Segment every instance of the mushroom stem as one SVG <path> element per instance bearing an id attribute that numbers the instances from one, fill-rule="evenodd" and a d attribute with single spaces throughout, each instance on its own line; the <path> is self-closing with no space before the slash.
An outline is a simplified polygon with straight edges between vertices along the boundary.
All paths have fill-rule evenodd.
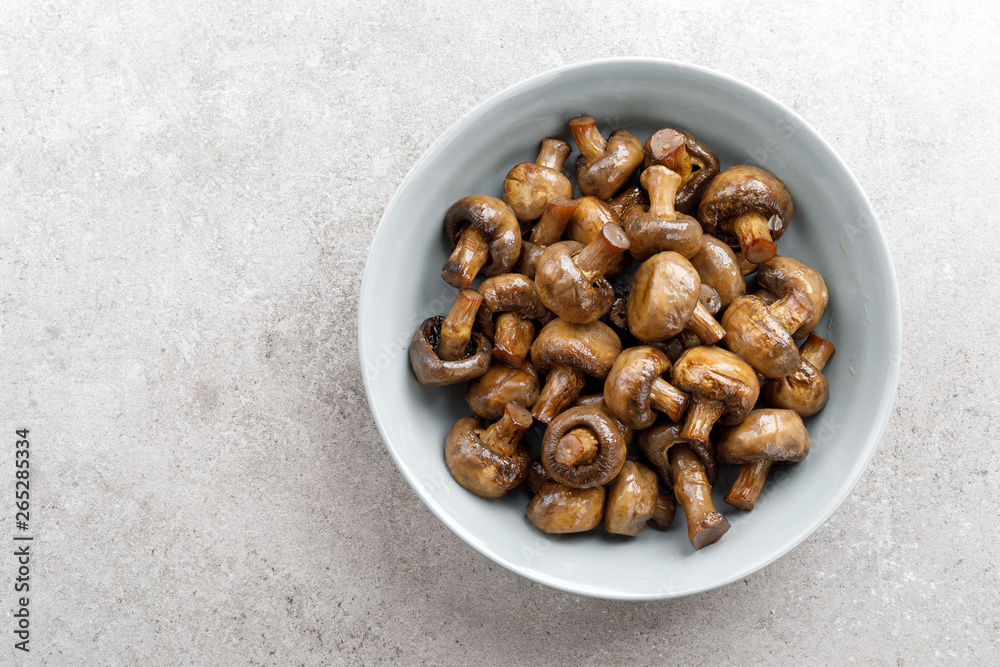
<path id="1" fill-rule="evenodd" d="M 464 357 L 466 348 L 470 339 L 476 313 L 483 299 L 482 295 L 472 289 L 463 289 L 458 294 L 451 308 L 441 324 L 441 330 L 437 353 L 439 358 L 446 361 L 458 360 Z"/>
<path id="2" fill-rule="evenodd" d="M 558 241 L 562 237 L 571 216 L 577 207 L 577 200 L 559 197 L 551 199 L 547 203 L 545 212 L 533 228 L 529 239 L 531 243 L 543 246 L 547 246 Z"/>
<path id="3" fill-rule="evenodd" d="M 766 481 L 767 474 L 773 464 L 771 460 L 762 460 L 753 462 L 741 464 L 737 477 L 731 489 L 724 499 L 726 503 L 742 510 L 749 511 L 753 509 Z"/>
<path id="4" fill-rule="evenodd" d="M 732 231 L 738 238 L 745 257 L 750 263 L 759 264 L 768 261 L 776 255 L 776 245 L 772 240 L 771 233 L 767 218 L 756 212 L 748 212 L 734 219 L 732 223 Z"/>
<path id="5" fill-rule="evenodd" d="M 607 143 L 602 134 L 598 131 L 594 117 L 587 115 L 583 115 L 572 118 L 568 122 L 575 143 L 586 160 L 591 161 L 597 159 L 605 153 Z"/>
<path id="6" fill-rule="evenodd" d="M 652 383 L 650 389 L 650 402 L 658 409 L 664 412 L 673 422 L 678 422 L 688 406 L 689 396 L 668 382 L 661 378 L 655 378 Z"/>
<path id="7" fill-rule="evenodd" d="M 662 128 L 649 137 L 645 145 L 646 163 L 650 165 L 661 165 L 678 174 L 682 182 L 686 183 L 690 178 L 692 170 L 691 158 L 688 152 L 685 137 L 675 130 L 668 128 Z"/>
<path id="8" fill-rule="evenodd" d="M 684 427 L 681 433 L 681 437 L 687 440 L 710 445 L 710 432 L 715 423 L 724 413 L 725 407 L 723 402 L 710 399 L 695 394 L 688 412 Z"/>
<path id="9" fill-rule="evenodd" d="M 597 457 L 599 446 L 598 439 L 590 429 L 579 427 L 571 430 L 558 441 L 554 455 L 556 460 L 561 464 L 569 466 L 587 465 L 593 462 Z"/>
<path id="10" fill-rule="evenodd" d="M 534 338 L 535 328 L 531 321 L 524 319 L 512 312 L 500 313 L 496 320 L 493 351 L 494 358 L 513 368 L 521 368 L 530 351 L 530 347 Z"/>
<path id="11" fill-rule="evenodd" d="M 596 238 L 584 247 L 575 258 L 577 266 L 590 282 L 602 276 L 616 258 L 629 249 L 629 240 L 621 227 L 613 223 L 606 223 Z"/>
<path id="12" fill-rule="evenodd" d="M 585 377 L 583 373 L 569 366 L 558 364 L 553 365 L 547 376 L 546 381 L 533 408 L 532 412 L 533 418 L 547 424 L 575 400 L 585 386 Z"/>
<path id="13" fill-rule="evenodd" d="M 711 345 L 720 340 L 725 336 L 726 331 L 705 307 L 700 301 L 695 306 L 690 319 L 686 327 L 698 336 L 704 345 Z"/>
<path id="14" fill-rule="evenodd" d="M 716 511 L 711 499 L 711 488 L 700 458 L 685 443 L 677 443 L 668 452 L 674 484 L 674 492 L 687 517 L 689 540 L 696 550 L 718 541 L 728 530 L 731 525 L 722 514 Z"/>
<path id="15" fill-rule="evenodd" d="M 452 253 L 443 268 L 442 277 L 449 284 L 460 289 L 467 288 L 489 259 L 489 247 L 479 232 L 470 226 L 464 229 Z"/>
<path id="16" fill-rule="evenodd" d="M 542 140 L 538 157 L 535 162 L 538 165 L 550 168 L 556 171 L 561 171 L 566 160 L 569 156 L 572 150 L 571 146 L 564 141 L 557 139 L 547 138 Z"/>
<path id="17" fill-rule="evenodd" d="M 546 249 L 529 241 L 523 241 L 521 254 L 515 267 L 515 270 L 533 280 L 535 278 L 538 262 Z"/>
<path id="18" fill-rule="evenodd" d="M 676 499 L 672 494 L 668 493 L 658 492 L 654 507 L 652 519 L 656 523 L 658 527 L 665 530 L 669 528 L 673 521 L 676 509 Z"/>
<path id="19" fill-rule="evenodd" d="M 665 166 L 653 165 L 645 170 L 639 180 L 649 193 L 650 201 L 649 212 L 659 218 L 672 220 L 676 219 L 674 204 L 676 194 L 682 183 L 682 177 Z"/>
<path id="20" fill-rule="evenodd" d="M 531 413 L 526 409 L 517 403 L 511 402 L 506 405 L 504 413 L 500 420 L 491 425 L 481 433 L 480 437 L 485 446 L 500 456 L 509 457 L 513 456 L 520 440 L 532 423 Z"/>
<path id="21" fill-rule="evenodd" d="M 826 364 L 835 351 L 834 345 L 829 341 L 821 337 L 814 333 L 810 333 L 803 344 L 800 348 L 800 358 L 808 362 L 819 371 L 823 370 Z"/>
<path id="22" fill-rule="evenodd" d="M 783 297 L 768 306 L 768 310 L 786 331 L 790 333 L 795 331 L 812 313 L 813 309 L 808 298 L 800 292 L 792 290 Z"/>

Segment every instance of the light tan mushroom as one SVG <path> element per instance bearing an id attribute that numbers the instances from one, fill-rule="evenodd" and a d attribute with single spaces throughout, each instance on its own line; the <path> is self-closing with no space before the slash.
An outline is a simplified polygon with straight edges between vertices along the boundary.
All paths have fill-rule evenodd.
<path id="1" fill-rule="evenodd" d="M 559 139 L 547 138 L 542 140 L 538 157 L 534 163 L 528 162 L 519 163 L 509 171 L 504 181 L 504 201 L 508 204 L 519 220 L 526 221 L 536 220 L 542 216 L 549 200 L 555 198 L 571 198 L 573 193 L 572 185 L 561 170 L 572 149 L 568 143 Z"/>

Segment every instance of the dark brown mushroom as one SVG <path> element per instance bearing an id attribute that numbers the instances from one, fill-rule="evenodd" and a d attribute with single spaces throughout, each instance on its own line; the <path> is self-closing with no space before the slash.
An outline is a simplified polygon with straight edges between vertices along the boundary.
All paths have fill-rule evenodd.
<path id="1" fill-rule="evenodd" d="M 530 221 L 540 218 L 545 210 L 547 202 L 553 198 L 571 198 L 573 193 L 572 185 L 569 180 L 562 172 L 563 164 L 573 150 L 567 142 L 558 139 L 547 138 L 542 140 L 539 154 L 535 162 L 521 162 L 511 169 L 504 180 L 504 201 L 508 204 L 519 220 Z"/>
<path id="2" fill-rule="evenodd" d="M 583 489 L 569 487 L 553 481 L 544 482 L 527 506 L 526 516 L 539 531 L 549 534 L 561 534 L 583 532 L 596 528 L 600 524 L 604 508 L 606 493 L 603 486 L 599 486 Z"/>
<path id="3" fill-rule="evenodd" d="M 781 298 L 793 290 L 805 295 L 812 306 L 812 314 L 791 334 L 794 339 L 806 338 L 819 322 L 829 302 L 829 294 L 824 279 L 819 272 L 794 258 L 783 256 L 777 256 L 758 266 L 757 279 L 761 286 Z"/>
<path id="4" fill-rule="evenodd" d="M 571 215 L 565 231 L 566 238 L 584 245 L 588 245 L 601 235 L 605 225 L 612 224 L 621 227 L 621 217 L 614 212 L 610 205 L 595 197 L 585 196 L 576 200 L 577 206 Z M 630 255 L 624 253 L 611 260 L 605 272 L 608 277 L 617 276 L 627 268 L 631 261 Z"/>
<path id="5" fill-rule="evenodd" d="M 812 332 L 799 349 L 800 362 L 794 371 L 782 378 L 768 381 L 762 386 L 761 395 L 765 402 L 772 407 L 793 410 L 802 417 L 812 416 L 821 410 L 829 400 L 829 384 L 822 371 L 830 357 L 835 351 L 834 344 Z"/>
<path id="6" fill-rule="evenodd" d="M 719 467 L 713 446 L 701 442 L 691 441 L 681 437 L 682 425 L 666 421 L 659 421 L 640 433 L 638 439 L 640 449 L 653 466 L 660 474 L 663 485 L 669 489 L 673 488 L 672 480 L 667 453 L 671 446 L 680 442 L 686 442 L 702 461 L 709 482 L 714 485 L 717 480 L 719 472 Z"/>
<path id="7" fill-rule="evenodd" d="M 535 458 L 530 461 L 525 481 L 532 493 L 537 493 L 543 484 L 552 481 L 548 476 L 543 467 L 540 458 Z"/>
<path id="8" fill-rule="evenodd" d="M 792 372 L 799 363 L 799 353 L 790 333 L 809 317 L 812 311 L 811 304 L 805 296 L 795 291 L 791 291 L 769 306 L 759 298 L 751 295 L 741 297 L 733 302 L 724 313 L 721 323 L 726 332 L 724 341 L 728 349 L 739 355 L 758 371 L 768 378 L 780 378 Z"/>
<path id="9" fill-rule="evenodd" d="M 653 346 L 639 346 L 624 350 L 615 361 L 606 379 L 604 389 L 605 400 L 612 413 L 622 422 L 635 429 L 645 429 L 652 425 L 656 417 L 654 409 L 664 412 L 674 421 L 679 421 L 688 403 L 688 396 L 661 377 L 670 371 L 671 363 L 667 355 Z"/>
<path id="10" fill-rule="evenodd" d="M 517 218 L 506 203 L 494 197 L 482 195 L 473 195 L 462 198 L 450 207 L 444 219 L 444 228 L 453 251 L 443 268 L 442 277 L 447 283 L 460 289 L 468 287 L 477 275 L 493 276 L 507 273 L 518 259 L 521 251 L 521 233 Z"/>
<path id="11" fill-rule="evenodd" d="M 532 408 L 537 400 L 541 386 L 538 373 L 529 362 L 518 368 L 511 368 L 505 364 L 494 361 L 483 375 L 470 381 L 466 389 L 465 398 L 473 414 L 484 419 L 496 420 L 501 417 L 508 402 L 515 402 L 528 409 Z"/>
<path id="12" fill-rule="evenodd" d="M 483 297 L 483 304 L 477 315 L 477 324 L 480 330 L 493 341 L 493 357 L 517 369 L 527 356 L 536 331 L 530 320 L 536 320 L 544 324 L 556 317 L 544 305 L 538 295 L 534 281 L 521 274 L 512 273 L 488 278 L 481 283 L 479 290 Z"/>
<path id="13" fill-rule="evenodd" d="M 734 353 L 714 346 L 701 346 L 686 350 L 674 365 L 671 376 L 671 384 L 691 395 L 691 403 L 681 435 L 687 440 L 697 443 L 702 447 L 711 447 L 710 432 L 716 421 L 726 424 L 736 424 L 742 421 L 756 403 L 760 389 L 756 374 L 751 366 Z"/>
<path id="14" fill-rule="evenodd" d="M 792 410 L 774 409 L 753 410 L 741 424 L 723 431 L 717 443 L 717 452 L 720 462 L 729 465 L 740 465 L 739 474 L 725 500 L 730 505 L 748 511 L 753 509 L 765 482 L 767 474 L 774 462 L 799 462 L 808 454 L 810 447 L 809 436 L 800 416 Z"/>
<path id="15" fill-rule="evenodd" d="M 658 480 L 655 472 L 643 464 L 626 460 L 619 473 L 612 482 L 607 492 L 604 516 L 604 526 L 607 533 L 635 536 L 643 531 L 656 512 L 658 493 Z"/>
<path id="16" fill-rule="evenodd" d="M 465 417 L 455 422 L 446 439 L 445 456 L 447 467 L 456 481 L 464 488 L 483 498 L 498 498 L 525 480 L 530 459 L 524 448 L 518 444 L 532 422 L 531 414 L 524 408 L 516 403 L 508 403 L 501 419 L 488 427 L 476 417 Z"/>
<path id="17" fill-rule="evenodd" d="M 615 416 L 608 406 L 603 393 L 596 393 L 579 396 L 573 403 L 573 406 L 593 406 L 605 411 L 615 422 L 627 447 L 633 442 L 635 435 L 635 430 L 625 424 Z"/>
<path id="18" fill-rule="evenodd" d="M 578 186 L 582 194 L 594 196 L 606 200 L 617 194 L 628 182 L 631 177 L 642 164 L 644 155 L 642 142 L 630 132 L 620 128 L 613 131 L 607 141 L 597 128 L 595 118 L 586 115 L 573 118 L 568 123 L 575 142 L 581 153 L 576 164 Z"/>
<path id="19" fill-rule="evenodd" d="M 546 248 L 527 241 L 522 241 L 522 247 L 521 254 L 514 268 L 516 272 L 525 275 L 533 280 L 535 277 L 538 263 Z"/>
<path id="20" fill-rule="evenodd" d="M 672 250 L 687 258 L 694 256 L 701 247 L 703 234 L 701 226 L 695 218 L 674 211 L 674 201 L 677 190 L 681 184 L 681 176 L 663 166 L 655 165 L 643 171 L 640 181 L 649 193 L 650 203 L 648 207 L 635 205 L 628 208 L 623 218 L 623 227 L 631 242 L 630 253 L 636 260 L 643 261 L 657 253 Z"/>
<path id="21" fill-rule="evenodd" d="M 608 207 L 621 219 L 624 215 L 626 210 L 633 205 L 648 206 L 650 202 L 647 194 L 645 190 L 637 185 L 632 185 L 624 190 L 620 193 L 607 201 Z"/>
<path id="22" fill-rule="evenodd" d="M 491 346 L 487 338 L 481 334 L 471 332 L 477 311 L 483 299 L 480 293 L 466 289 L 459 292 L 447 316 L 436 316 L 424 320 L 411 341 L 409 352 L 411 366 L 419 382 L 425 386 L 441 386 L 466 381 L 484 374 L 489 366 Z"/>
<path id="23" fill-rule="evenodd" d="M 723 311 L 736 299 L 744 295 L 746 291 L 746 285 L 741 266 L 733 250 L 726 244 L 712 236 L 704 235 L 702 241 L 702 246 L 690 261 L 698 273 L 703 286 L 707 285 L 713 288 L 717 292 L 720 302 L 720 307 Z"/>
<path id="24" fill-rule="evenodd" d="M 733 245 L 737 242 L 748 261 L 759 264 L 773 258 L 776 253 L 775 243 L 786 230 L 793 212 L 792 199 L 782 181 L 769 172 L 757 167 L 746 165 L 736 165 L 720 173 L 706 190 L 699 206 L 698 217 L 707 232 Z"/>
<path id="25" fill-rule="evenodd" d="M 674 130 L 684 138 L 686 149 L 690 163 L 690 173 L 684 176 L 684 181 L 675 198 L 675 209 L 679 212 L 687 214 L 697 209 L 704 193 L 720 171 L 720 162 L 715 152 L 705 144 L 688 132 L 680 130 Z M 664 166 L 670 167 L 668 163 Z"/>
<path id="26" fill-rule="evenodd" d="M 607 483 L 617 475 L 625 460 L 626 446 L 614 421 L 605 411 L 592 406 L 569 408 L 555 417 L 546 429 L 542 444 L 541 461 L 549 477 L 558 483 L 575 488 L 587 488 Z M 562 453 L 566 448 L 575 449 L 579 436 L 570 432 L 578 429 L 587 430 L 596 442 L 597 452 L 592 461 L 576 465 L 562 462 L 568 458 Z M 560 444 L 565 435 L 572 442 Z M 569 458 L 578 459 L 578 455 Z"/>
<path id="27" fill-rule="evenodd" d="M 603 276 L 607 268 L 614 260 L 628 249 L 628 240 L 621 227 L 608 223 L 597 238 L 585 246 L 573 241 L 559 242 L 548 247 L 540 260 L 536 270 L 535 283 L 541 302 L 560 317 L 570 322 L 582 324 L 596 320 L 606 313 L 611 306 L 614 296 L 612 286 Z"/>
<path id="28" fill-rule="evenodd" d="M 581 325 L 573 324 L 561 319 L 556 319 L 543 327 L 532 346 L 530 355 L 532 363 L 539 372 L 547 373 L 545 384 L 533 409 L 533 416 L 537 420 L 547 424 L 567 406 L 573 402 L 583 389 L 586 374 L 604 380 L 622 349 L 620 339 L 610 327 L 599 321 Z"/>
<path id="29" fill-rule="evenodd" d="M 650 136 L 644 146 L 644 168 L 648 169 L 653 166 L 662 166 L 675 173 L 681 178 L 678 187 L 691 176 L 692 169 L 691 158 L 687 149 L 685 137 L 675 130 L 668 128 L 663 128 Z M 670 202 L 673 206 L 673 198 Z"/>
<path id="30" fill-rule="evenodd" d="M 628 325 L 632 334 L 641 341 L 651 343 L 665 340 L 680 333 L 686 327 L 694 331 L 704 343 L 709 344 L 720 340 L 724 334 L 724 330 L 700 302 L 700 277 L 689 261 L 676 252 L 666 251 L 655 255 L 643 262 L 633 278 L 628 304 Z"/>
<path id="31" fill-rule="evenodd" d="M 686 349 L 702 345 L 700 338 L 695 334 L 687 329 L 678 334 L 664 341 L 654 342 L 652 345 L 666 354 L 673 364 Z"/>
<path id="32" fill-rule="evenodd" d="M 684 509 L 687 521 L 689 540 L 693 547 L 698 550 L 719 540 L 731 528 L 728 520 L 716 510 L 711 498 L 711 487 L 700 458 L 687 443 L 681 442 L 672 446 L 668 452 L 675 494 L 678 501 Z"/>

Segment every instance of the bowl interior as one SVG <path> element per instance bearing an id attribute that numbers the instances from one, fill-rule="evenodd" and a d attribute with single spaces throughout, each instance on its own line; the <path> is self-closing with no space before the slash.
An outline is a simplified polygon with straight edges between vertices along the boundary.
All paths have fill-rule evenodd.
<path id="1" fill-rule="evenodd" d="M 443 134 L 413 168 L 386 209 L 370 251 L 360 297 L 359 345 L 369 404 L 386 445 L 402 473 L 431 510 L 466 542 L 498 563 L 539 582 L 576 593 L 620 599 L 666 598 L 707 590 L 744 577 L 781 556 L 822 524 L 844 500 L 872 459 L 888 418 L 898 378 L 900 339 L 898 293 L 889 253 L 868 201 L 852 175 L 828 145 L 795 114 L 759 91 L 708 70 L 655 60 L 623 59 L 586 63 L 555 70 L 524 81 L 485 102 Z M 779 242 L 779 253 L 800 259 L 824 274 L 832 300 L 817 331 L 838 347 L 825 370 L 831 386 L 831 400 L 822 412 L 806 421 L 813 443 L 809 457 L 795 466 L 774 468 L 754 512 L 744 514 L 721 501 L 736 472 L 726 470 L 715 488 L 715 502 L 733 526 L 720 542 L 696 553 L 688 543 L 682 510 L 668 532 L 650 528 L 636 538 L 616 538 L 601 531 L 562 537 L 541 535 L 524 517 L 529 492 L 519 489 L 496 501 L 481 500 L 455 484 L 443 461 L 443 441 L 453 421 L 469 413 L 463 397 L 464 386 L 425 389 L 412 375 L 407 354 L 409 340 L 423 318 L 446 312 L 456 292 L 439 278 L 448 250 L 441 230 L 444 213 L 455 200 L 470 194 L 501 195 L 504 176 L 518 162 L 535 160 L 539 140 L 550 135 L 570 140 L 566 120 L 583 112 L 595 116 L 603 133 L 624 126 L 642 139 L 666 125 L 689 130 L 717 151 L 724 167 L 744 163 L 762 166 L 785 180 L 796 207 L 790 228 Z"/>

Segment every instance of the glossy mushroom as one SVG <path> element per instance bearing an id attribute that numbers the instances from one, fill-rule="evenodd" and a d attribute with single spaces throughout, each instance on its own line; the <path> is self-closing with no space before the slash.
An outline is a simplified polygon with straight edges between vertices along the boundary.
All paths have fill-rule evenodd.
<path id="1" fill-rule="evenodd" d="M 724 342 L 728 349 L 736 353 L 767 378 L 780 378 L 792 372 L 799 363 L 799 352 L 790 334 L 808 318 L 812 311 L 811 305 L 805 296 L 795 291 L 790 291 L 784 297 L 769 305 L 756 296 L 748 295 L 735 300 L 726 310 L 721 320 L 725 333 Z"/>
<path id="2" fill-rule="evenodd" d="M 653 166 L 662 166 L 677 174 L 681 180 L 678 186 L 690 177 L 692 170 L 691 158 L 687 149 L 685 137 L 675 130 L 670 128 L 663 128 L 651 135 L 647 140 L 644 146 L 644 168 L 648 169 Z"/>
<path id="3" fill-rule="evenodd" d="M 640 463 L 626 460 L 618 475 L 614 478 L 607 491 L 603 523 L 607 533 L 635 536 L 643 531 L 656 512 L 659 485 L 656 473 L 650 468 Z"/>
<path id="4" fill-rule="evenodd" d="M 571 198 L 573 193 L 572 185 L 567 177 L 561 171 L 572 150 L 568 143 L 559 139 L 547 138 L 542 140 L 539 154 L 535 162 L 523 162 L 518 164 L 509 171 L 503 183 L 504 194 L 503 198 L 520 221 L 531 221 L 540 218 L 545 211 L 547 202 L 553 198 Z"/>
<path id="5" fill-rule="evenodd" d="M 675 211 L 674 204 L 676 193 L 682 182 L 681 176 L 663 166 L 655 165 L 643 171 L 640 180 L 649 193 L 650 202 L 649 206 L 633 205 L 627 209 L 623 218 L 623 227 L 631 242 L 630 253 L 636 260 L 643 261 L 657 253 L 672 250 L 689 259 L 700 250 L 703 236 L 701 225 L 695 218 Z"/>
<path id="6" fill-rule="evenodd" d="M 546 430 L 542 442 L 541 461 L 549 477 L 558 483 L 575 488 L 587 488 L 605 484 L 617 475 L 625 460 L 626 446 L 613 419 L 604 411 L 592 406 L 582 406 L 567 409 L 554 418 Z M 575 464 L 565 462 L 566 458 L 562 453 L 567 447 L 575 448 L 580 436 L 570 433 L 578 429 L 588 433 L 596 442 L 596 454 L 590 462 Z M 565 436 L 570 442 L 564 442 Z"/>
<path id="7" fill-rule="evenodd" d="M 660 164 L 680 174 L 684 180 L 676 195 L 674 203 L 676 211 L 687 214 L 697 209 L 704 193 L 720 170 L 720 162 L 715 152 L 691 134 L 685 131 L 666 128 L 651 136 L 646 148 L 647 167 L 656 164 Z M 677 136 L 683 138 L 684 148 L 679 148 Z"/>
<path id="8" fill-rule="evenodd" d="M 629 242 L 621 228 L 613 224 L 607 224 L 597 238 L 585 246 L 573 241 L 560 242 L 549 246 L 540 260 L 536 270 L 535 285 L 542 303 L 560 317 L 569 322 L 583 324 L 596 320 L 606 313 L 611 306 L 614 296 L 612 286 L 603 276 L 607 268 L 614 260 L 628 249 Z"/>
<path id="9" fill-rule="evenodd" d="M 494 361 L 483 375 L 471 380 L 466 387 L 465 398 L 473 414 L 480 418 L 493 420 L 500 419 L 508 402 L 515 402 L 528 409 L 532 408 L 537 400 L 541 386 L 538 373 L 530 363 L 525 364 L 518 368 L 513 368 L 505 364 Z"/>
<path id="10" fill-rule="evenodd" d="M 533 409 L 533 418 L 546 424 L 575 400 L 584 387 L 586 374 L 604 380 L 622 349 L 620 339 L 610 327 L 599 321 L 583 324 L 574 324 L 557 318 L 543 327 L 532 346 L 530 355 L 532 363 L 537 370 L 547 374 L 544 386 Z"/>
<path id="11" fill-rule="evenodd" d="M 493 358 L 515 368 L 519 368 L 527 356 L 534 338 L 535 328 L 531 321 L 536 320 L 544 324 L 556 317 L 543 303 L 539 297 L 534 281 L 522 274 L 510 273 L 485 279 L 478 288 L 483 297 L 483 304 L 477 315 L 477 324 L 480 330 L 493 341 Z"/>
<path id="12" fill-rule="evenodd" d="M 604 509 L 606 494 L 603 486 L 581 489 L 569 487 L 553 481 L 548 481 L 543 483 L 527 506 L 526 514 L 531 523 L 540 531 L 549 534 L 558 534 L 575 533 L 588 531 L 600 525 Z"/>
<path id="13" fill-rule="evenodd" d="M 675 496 L 684 509 L 687 521 L 689 540 L 693 547 L 698 550 L 719 540 L 731 528 L 728 520 L 716 510 L 711 498 L 711 486 L 700 458 L 687 443 L 681 442 L 674 445 L 668 450 Z"/>
<path id="14" fill-rule="evenodd" d="M 595 197 L 585 196 L 576 200 L 577 206 L 571 215 L 565 230 L 565 239 L 575 241 L 587 246 L 601 235 L 602 231 L 606 225 L 611 224 L 621 227 L 621 218 L 612 208 L 609 204 Z M 610 278 L 623 272 L 631 262 L 631 258 L 626 252 L 610 261 L 605 273 Z"/>
<path id="15" fill-rule="evenodd" d="M 747 511 L 752 510 L 763 487 L 772 464 L 776 462 L 799 462 L 808 454 L 810 447 L 809 436 L 800 416 L 792 410 L 774 409 L 759 409 L 751 412 L 741 424 L 723 431 L 717 443 L 717 455 L 723 464 L 741 466 L 737 478 L 725 499 L 728 504 Z"/>
<path id="16" fill-rule="evenodd" d="M 686 328 L 691 328 L 705 344 L 715 343 L 726 333 L 699 301 L 701 282 L 697 272 L 688 260 L 676 252 L 667 251 L 656 254 L 642 263 L 633 278 L 629 296 L 627 316 L 629 329 L 636 338 L 646 343 L 662 341 L 676 335 Z"/>
<path id="17" fill-rule="evenodd" d="M 573 403 L 573 406 L 594 406 L 606 412 L 614 420 L 622 436 L 623 440 L 627 446 L 633 442 L 635 435 L 635 430 L 625 424 L 615 416 L 608 406 L 603 393 L 580 395 Z"/>
<path id="18" fill-rule="evenodd" d="M 624 350 L 615 361 L 605 381 L 604 390 L 605 401 L 613 414 L 622 422 L 635 429 L 645 429 L 653 424 L 658 410 L 667 414 L 673 422 L 679 421 L 688 403 L 688 396 L 661 377 L 670 371 L 671 363 L 667 355 L 653 346 L 639 346 Z"/>
<path id="19" fill-rule="evenodd" d="M 445 232 L 453 251 L 443 268 L 442 277 L 449 284 L 460 289 L 468 287 L 477 275 L 493 276 L 507 273 L 518 259 L 521 251 L 521 233 L 517 218 L 506 203 L 494 197 L 482 195 L 472 195 L 460 199 L 451 206 L 445 216 L 444 223 Z"/>
<path id="20" fill-rule="evenodd" d="M 425 319 L 412 338 L 409 349 L 409 357 L 412 368 L 419 382 L 425 386 L 439 386 L 458 383 L 478 377 L 487 371 L 491 355 L 491 346 L 487 338 L 481 334 L 472 332 L 473 324 L 483 297 L 475 291 L 466 289 L 459 292 L 447 316 L 437 316 Z"/>
<path id="21" fill-rule="evenodd" d="M 483 498 L 498 498 L 525 480 L 530 457 L 519 442 L 532 423 L 531 415 L 525 408 L 515 403 L 508 403 L 501 419 L 488 427 L 480 420 L 474 417 L 465 417 L 455 422 L 446 439 L 445 450 L 446 465 L 456 481 L 464 488 Z"/>
<path id="22" fill-rule="evenodd" d="M 667 454 L 670 448 L 677 443 L 687 443 L 701 460 L 709 483 L 714 485 L 717 480 L 719 472 L 719 467 L 713 446 L 699 442 L 687 440 L 681 436 L 683 425 L 666 421 L 659 421 L 639 434 L 638 441 L 640 449 L 647 459 L 661 475 L 662 482 L 665 487 L 672 489 L 673 485 L 669 461 Z"/>
<path id="23" fill-rule="evenodd" d="M 698 217 L 707 232 L 728 242 L 737 241 L 747 260 L 756 264 L 770 260 L 776 253 L 775 243 L 786 230 L 793 212 L 792 199 L 782 181 L 768 171 L 750 165 L 736 165 L 720 173 L 706 190 L 699 206 Z"/>
<path id="24" fill-rule="evenodd" d="M 753 368 L 733 352 L 714 346 L 699 346 L 685 351 L 673 366 L 671 382 L 675 387 L 691 395 L 691 402 L 682 432 L 682 437 L 703 447 L 711 447 L 710 433 L 713 426 L 717 421 L 724 424 L 739 424 L 751 410 L 759 397 L 760 386 Z"/>
<path id="25" fill-rule="evenodd" d="M 799 349 L 800 362 L 794 371 L 782 378 L 768 381 L 762 386 L 761 395 L 765 402 L 772 407 L 792 410 L 803 417 L 812 416 L 821 410 L 829 400 L 829 384 L 822 371 L 835 350 L 834 344 L 812 332 Z"/>
<path id="26" fill-rule="evenodd" d="M 785 256 L 777 256 L 757 267 L 757 282 L 778 297 L 782 297 L 794 290 L 806 296 L 812 307 L 812 314 L 793 331 L 792 336 L 795 340 L 805 338 L 816 326 L 824 313 L 829 301 L 829 294 L 824 279 L 818 271 L 793 258 Z"/>
<path id="27" fill-rule="evenodd" d="M 528 240 L 538 246 L 545 247 L 559 241 L 562 237 L 571 218 L 578 207 L 577 200 L 569 198 L 561 197 L 550 199 L 547 204 L 544 212 L 532 230 Z"/>
<path id="28" fill-rule="evenodd" d="M 573 117 L 568 123 L 575 142 L 581 153 L 576 164 L 578 186 L 583 195 L 590 195 L 606 200 L 614 196 L 624 187 L 635 172 L 642 164 L 644 156 L 642 142 L 630 132 L 620 128 L 613 131 L 607 141 L 597 128 L 595 119 L 590 115 Z"/>
<path id="29" fill-rule="evenodd" d="M 645 190 L 637 185 L 632 185 L 607 201 L 608 207 L 621 219 L 624 215 L 626 210 L 633 205 L 648 206 L 650 202 L 647 194 Z"/>
<path id="30" fill-rule="evenodd" d="M 740 263 L 732 249 L 726 244 L 714 237 L 707 235 L 703 235 L 701 249 L 689 260 L 698 273 L 703 286 L 707 285 L 715 290 L 719 298 L 721 310 L 727 308 L 732 302 L 746 293 L 746 284 Z"/>

